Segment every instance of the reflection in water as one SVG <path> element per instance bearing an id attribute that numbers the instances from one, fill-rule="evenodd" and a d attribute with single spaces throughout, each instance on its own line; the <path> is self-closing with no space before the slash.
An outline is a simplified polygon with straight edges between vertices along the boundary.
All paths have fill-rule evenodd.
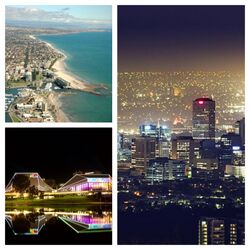
<path id="1" fill-rule="evenodd" d="M 15 235 L 37 235 L 45 224 L 52 216 L 48 214 L 47 215 L 34 212 L 18 211 L 13 211 L 13 213 L 11 212 L 6 212 L 6 213 L 5 217 L 8 224 L 12 230 Z"/>
<path id="2" fill-rule="evenodd" d="M 59 218 L 63 222 L 77 233 L 104 232 L 111 231 L 112 225 L 112 211 L 95 211 L 89 210 L 85 211 L 81 211 L 83 210 L 71 212 L 60 211 L 53 209 L 44 208 L 30 211 L 24 210 L 14 210 L 5 212 L 5 217 L 7 222 L 9 226 L 12 230 L 15 235 L 38 235 L 41 230 L 46 224 L 48 221 Z"/>
<path id="3" fill-rule="evenodd" d="M 77 214 L 65 215 L 59 216 L 60 219 L 78 233 L 95 232 L 99 232 L 104 231 L 111 230 L 112 224 L 112 216 L 111 212 L 102 212 L 102 214 L 97 213 L 85 214 Z"/>

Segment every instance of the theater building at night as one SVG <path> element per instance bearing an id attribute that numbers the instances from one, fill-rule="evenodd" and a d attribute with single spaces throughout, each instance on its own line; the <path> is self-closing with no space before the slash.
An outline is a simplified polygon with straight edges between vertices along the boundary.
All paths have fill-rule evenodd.
<path id="1" fill-rule="evenodd" d="M 110 175 L 108 174 L 75 174 L 71 179 L 67 181 L 64 185 L 57 190 L 57 192 L 66 192 L 73 191 L 71 192 L 91 191 L 112 191 L 112 179 Z"/>
<path id="2" fill-rule="evenodd" d="M 14 183 L 16 178 L 20 178 L 20 176 L 26 176 L 29 180 L 29 187 L 30 187 L 34 186 L 38 191 L 45 192 L 52 192 L 53 190 L 53 188 L 48 185 L 45 181 L 45 179 L 41 178 L 39 174 L 36 172 L 18 172 L 16 173 L 15 173 L 9 182 L 6 187 L 5 192 L 8 193 L 16 192 L 16 191 L 13 184 Z"/>

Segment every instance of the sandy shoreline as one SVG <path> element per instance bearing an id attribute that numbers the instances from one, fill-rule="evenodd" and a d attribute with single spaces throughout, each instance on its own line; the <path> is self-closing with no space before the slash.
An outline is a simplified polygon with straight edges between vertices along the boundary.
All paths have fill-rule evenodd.
<path id="1" fill-rule="evenodd" d="M 101 94 L 95 89 L 100 88 L 106 89 L 107 88 L 103 85 L 105 84 L 96 84 L 94 85 L 87 82 L 81 79 L 79 79 L 67 70 L 65 66 L 65 61 L 67 58 L 67 56 L 61 51 L 56 48 L 51 44 L 45 41 L 42 41 L 48 46 L 55 51 L 60 54 L 64 56 L 63 57 L 56 60 L 56 61 L 52 67 L 56 76 L 63 79 L 68 82 L 70 83 L 70 88 L 78 90 L 87 92 L 98 95 Z"/>
<path id="2" fill-rule="evenodd" d="M 67 57 L 64 53 L 53 46 L 53 45 L 46 41 L 43 41 L 46 45 L 64 57 L 57 59 L 52 68 L 54 71 L 56 76 L 61 78 L 70 83 L 71 88 L 74 89 L 85 91 L 94 90 L 95 88 L 94 86 L 90 87 L 92 86 L 86 82 L 83 81 L 78 79 L 67 71 L 65 67 L 65 61 L 67 58 Z"/>
<path id="3" fill-rule="evenodd" d="M 52 69 L 53 67 L 56 76 L 61 78 L 65 80 L 70 83 L 71 88 L 86 91 L 88 91 L 90 88 L 89 84 L 83 81 L 79 80 L 68 72 L 65 67 L 65 61 L 67 57 L 63 56 L 65 57 L 58 59 L 57 60 L 53 66 Z M 94 88 L 95 87 L 91 88 L 94 89 Z"/>
<path id="4" fill-rule="evenodd" d="M 66 53 L 64 53 L 53 46 L 53 45 L 48 42 L 43 41 L 46 45 L 59 54 L 63 55 L 63 58 L 65 59 L 68 57 L 64 54 Z"/>
<path id="5" fill-rule="evenodd" d="M 32 35 L 29 35 L 30 38 L 36 40 L 36 37 Z"/>
<path id="6" fill-rule="evenodd" d="M 41 40 L 43 42 L 49 47 L 58 53 L 62 55 L 62 58 L 58 58 L 52 67 L 57 77 L 61 78 L 70 83 L 71 90 L 72 89 L 74 89 L 91 93 L 96 95 L 100 95 L 100 92 L 97 91 L 98 88 L 103 89 L 107 89 L 107 87 L 103 84 L 91 84 L 81 79 L 79 79 L 71 73 L 70 72 L 66 70 L 65 63 L 66 58 L 67 60 L 67 56 L 61 51 L 56 48 L 51 44 L 47 41 Z M 30 35 L 30 38 L 34 39 L 38 39 L 34 36 Z"/>
<path id="7" fill-rule="evenodd" d="M 67 57 L 64 53 L 56 48 L 51 44 L 48 41 L 40 40 L 57 53 L 62 55 L 62 57 L 57 59 L 52 68 L 54 72 L 55 76 L 61 78 L 70 83 L 70 88 L 73 89 L 77 90 L 91 93 L 97 95 L 102 95 L 98 92 L 97 88 L 103 89 L 107 89 L 107 87 L 103 84 L 97 84 L 93 85 L 84 81 L 80 79 L 79 79 L 68 71 L 66 69 L 65 65 L 65 61 Z M 70 120 L 67 116 L 62 110 L 61 108 L 62 104 L 59 99 L 60 98 L 60 94 L 56 93 L 50 93 L 48 96 L 47 101 L 49 105 L 54 107 L 53 114 L 54 112 L 55 120 L 58 122 L 70 122 Z M 38 39 L 34 36 L 32 35 L 28 36 L 32 39 Z"/>
<path id="8" fill-rule="evenodd" d="M 62 104 L 59 99 L 60 97 L 60 95 L 55 93 L 50 93 L 47 99 L 47 100 L 51 106 L 54 106 L 54 110 L 55 118 L 56 122 L 70 122 L 70 120 L 64 112 L 62 111 L 61 106 Z"/>
<path id="9" fill-rule="evenodd" d="M 70 88 L 73 89 L 77 90 L 91 93 L 97 95 L 101 95 L 99 91 L 96 89 L 107 89 L 107 87 L 103 84 L 91 84 L 82 80 L 79 79 L 68 71 L 66 70 L 65 65 L 65 59 L 67 58 L 65 55 L 65 57 L 58 59 L 52 67 L 56 76 L 65 80 L 70 83 Z"/>

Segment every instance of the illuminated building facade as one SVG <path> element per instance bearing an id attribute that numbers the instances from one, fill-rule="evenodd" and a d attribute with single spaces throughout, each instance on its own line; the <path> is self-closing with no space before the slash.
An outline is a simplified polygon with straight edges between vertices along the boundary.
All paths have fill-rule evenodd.
<path id="1" fill-rule="evenodd" d="M 86 211 L 64 212 L 60 211 L 46 211 L 46 213 L 26 211 L 25 210 L 21 211 L 16 210 L 14 211 L 5 211 L 5 219 L 8 225 L 12 231 L 14 235 L 39 235 L 42 229 L 50 220 L 54 218 L 58 218 L 77 233 L 86 233 L 107 232 L 112 230 L 112 211 L 104 211 L 100 212 L 88 210 Z M 20 219 L 24 224 L 21 228 L 19 223 Z"/>
<path id="2" fill-rule="evenodd" d="M 146 179 L 152 183 L 155 182 L 161 182 L 165 180 L 181 180 L 186 178 L 185 171 L 185 162 L 180 160 L 176 160 L 170 159 L 166 157 L 159 157 L 157 158 L 149 161 L 149 165 L 147 168 L 146 175 Z"/>
<path id="3" fill-rule="evenodd" d="M 78 233 L 100 232 L 104 232 L 111 231 L 112 227 L 112 213 L 107 211 L 103 211 L 102 214 L 94 213 L 93 212 L 88 214 L 87 212 L 83 214 L 76 214 L 78 213 L 72 214 L 66 214 L 58 217 L 65 223 L 65 224 L 69 226 L 75 231 Z"/>
<path id="4" fill-rule="evenodd" d="M 241 137 L 243 147 L 244 145 L 245 147 L 245 117 L 240 120 L 239 132 Z"/>
<path id="5" fill-rule="evenodd" d="M 245 236 L 244 221 L 240 220 L 232 219 L 216 218 L 204 217 L 199 220 L 199 245 L 244 245 L 245 243 Z"/>
<path id="6" fill-rule="evenodd" d="M 226 133 L 228 134 L 223 134 L 221 137 L 221 147 L 224 148 L 229 148 L 231 149 L 233 147 L 241 147 L 242 143 L 240 135 L 235 133 Z"/>
<path id="7" fill-rule="evenodd" d="M 169 157 L 170 145 L 170 140 L 171 136 L 170 129 L 165 125 L 160 125 L 158 122 L 158 125 L 154 124 L 143 124 L 139 126 L 140 136 L 143 137 L 151 137 L 156 138 L 156 157 Z"/>
<path id="8" fill-rule="evenodd" d="M 245 165 L 245 162 L 244 157 L 245 159 L 244 147 L 242 147 L 242 141 L 240 135 L 236 133 L 228 133 L 222 135 L 221 138 L 219 154 L 219 167 L 221 175 L 222 177 L 224 174 L 226 165 Z"/>
<path id="9" fill-rule="evenodd" d="M 243 147 L 245 144 L 245 117 L 235 123 L 235 133 L 240 135 Z"/>
<path id="10" fill-rule="evenodd" d="M 149 162 L 149 160 L 153 159 L 158 156 L 157 155 L 157 138 L 152 137 L 148 137 L 142 136 L 144 137 L 136 137 L 132 139 L 131 150 L 131 166 L 138 170 L 142 172 L 145 172 Z"/>
<path id="11" fill-rule="evenodd" d="M 170 129 L 165 125 L 163 125 L 157 124 L 159 125 L 153 124 L 141 124 L 139 127 L 140 136 L 146 136 L 162 138 L 166 138 L 166 139 L 171 137 Z"/>
<path id="12" fill-rule="evenodd" d="M 112 180 L 110 175 L 106 174 L 75 174 L 74 176 L 61 187 L 56 191 L 59 192 L 68 192 L 73 191 L 71 192 L 91 191 L 112 191 Z"/>
<path id="13" fill-rule="evenodd" d="M 170 157 L 170 152 L 171 144 L 167 139 L 163 138 L 158 138 L 158 148 L 157 152 L 159 157 Z"/>
<path id="14" fill-rule="evenodd" d="M 52 218 L 52 215 L 46 214 L 41 214 L 37 213 L 36 215 L 31 216 L 32 212 L 24 213 L 16 211 L 8 211 L 6 212 L 5 213 L 5 219 L 7 223 L 12 230 L 15 236 L 16 235 L 38 235 L 46 223 L 46 222 Z M 26 224 L 22 227 L 18 226 L 18 221 L 20 221 L 21 219 L 23 224 Z"/>
<path id="15" fill-rule="evenodd" d="M 224 220 L 217 219 L 213 218 L 202 218 L 199 222 L 199 245 L 224 245 L 225 243 L 225 227 Z"/>
<path id="16" fill-rule="evenodd" d="M 232 176 L 236 177 L 237 178 L 245 178 L 245 166 L 240 166 L 230 165 L 226 165 L 225 170 L 225 177 Z"/>
<path id="17" fill-rule="evenodd" d="M 240 166 L 245 166 L 245 150 L 243 149 L 238 148 L 240 147 L 233 147 L 232 152 L 232 161 L 233 165 Z"/>
<path id="18" fill-rule="evenodd" d="M 216 102 L 211 99 L 207 98 L 199 98 L 193 101 L 193 117 L 192 121 L 193 125 L 192 130 L 194 140 L 195 139 L 203 140 L 204 139 L 215 139 L 215 103 Z"/>
<path id="19" fill-rule="evenodd" d="M 192 176 L 193 178 L 206 179 L 214 179 L 218 178 L 219 173 L 218 170 L 218 160 L 214 158 L 203 158 L 199 159 L 195 159 L 194 162 L 194 167 L 192 170 Z"/>
<path id="20" fill-rule="evenodd" d="M 110 175 L 108 174 L 76 174 L 62 186 L 59 189 L 55 190 L 51 188 L 48 184 L 46 184 L 44 180 L 40 177 L 38 173 L 15 173 L 14 175 L 6 187 L 6 193 L 12 193 L 16 192 L 13 186 L 13 182 L 16 176 L 20 175 L 24 175 L 29 177 L 30 184 L 29 187 L 35 186 L 38 190 L 38 191 L 49 192 L 70 192 L 93 191 L 112 191 L 112 179 Z"/>
<path id="21" fill-rule="evenodd" d="M 42 179 L 38 173 L 34 172 L 21 172 L 19 173 L 15 173 L 11 179 L 6 187 L 5 193 L 6 192 L 8 193 L 15 192 L 15 187 L 14 189 L 13 183 L 15 180 L 15 178 L 17 178 L 20 176 L 27 176 L 29 179 L 29 183 L 30 181 L 29 187 L 35 186 L 38 190 L 39 191 L 45 192 L 49 192 L 53 191 L 53 188 L 52 188 Z"/>
<path id="22" fill-rule="evenodd" d="M 190 176 L 192 165 L 193 167 L 194 155 L 194 141 L 192 137 L 190 136 L 179 136 L 176 138 L 172 139 L 171 144 L 171 158 L 174 159 L 183 160 L 187 163 L 186 164 L 187 175 Z"/>
<path id="23" fill-rule="evenodd" d="M 139 126 L 140 135 L 143 136 L 149 136 L 156 137 L 158 136 L 158 132 L 157 125 L 153 124 L 143 124 Z"/>

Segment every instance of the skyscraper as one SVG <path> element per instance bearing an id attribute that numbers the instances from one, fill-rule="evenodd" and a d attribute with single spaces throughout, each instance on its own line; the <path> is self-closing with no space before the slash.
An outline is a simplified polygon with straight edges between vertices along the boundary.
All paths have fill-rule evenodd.
<path id="1" fill-rule="evenodd" d="M 194 157 L 194 141 L 192 137 L 190 136 L 179 136 L 177 137 L 172 139 L 171 142 L 171 158 L 173 159 L 184 160 L 186 163 L 186 174 L 189 176 L 191 176 L 191 169 L 193 165 Z"/>
<path id="2" fill-rule="evenodd" d="M 156 126 L 156 124 L 142 124 L 139 126 L 140 136 L 146 136 L 162 138 L 167 139 L 171 137 L 170 129 L 165 125 L 160 125 L 159 122 Z"/>
<path id="3" fill-rule="evenodd" d="M 245 117 L 244 117 L 240 120 L 236 121 L 234 128 L 235 128 L 235 134 L 236 134 L 240 135 L 242 143 L 242 146 L 245 146 Z"/>
<path id="4" fill-rule="evenodd" d="M 202 140 L 207 139 L 214 139 L 215 137 L 215 103 L 216 102 L 211 99 L 207 98 L 199 98 L 193 101 L 193 121 L 192 119 L 193 126 L 192 128 L 193 138 L 196 139 Z"/>
<path id="5" fill-rule="evenodd" d="M 243 118 L 238 122 L 240 122 L 239 127 L 239 133 L 241 137 L 243 147 L 244 145 L 245 147 L 245 117 Z"/>
<path id="6" fill-rule="evenodd" d="M 224 220 L 220 219 L 213 218 L 209 218 L 205 217 L 206 218 L 201 218 L 199 221 L 199 245 L 221 245 L 225 244 L 225 227 Z"/>
<path id="7" fill-rule="evenodd" d="M 218 168 L 218 160 L 214 158 L 201 158 L 199 159 L 195 159 L 194 162 L 194 166 L 192 169 L 192 176 L 193 178 L 206 179 L 216 179 L 219 177 Z"/>
<path id="8" fill-rule="evenodd" d="M 139 126 L 140 135 L 142 136 L 146 136 L 157 137 L 158 135 L 158 130 L 157 125 L 153 124 L 143 124 Z"/>
<path id="9" fill-rule="evenodd" d="M 244 221 L 235 219 L 216 218 L 202 217 L 199 221 L 199 245 L 237 245 L 235 244 L 241 245 L 245 244 L 245 228 Z"/>
<path id="10" fill-rule="evenodd" d="M 149 165 L 147 168 L 146 172 L 146 176 L 147 180 L 151 182 L 152 184 L 155 182 L 161 182 L 167 180 L 182 180 L 186 178 L 185 169 L 185 161 L 170 159 L 166 157 L 157 157 L 159 158 L 149 160 Z"/>
<path id="11" fill-rule="evenodd" d="M 150 159 L 154 159 L 156 156 L 157 141 L 156 138 L 152 137 L 139 137 L 139 136 L 132 139 L 131 150 L 132 155 L 131 156 L 131 166 L 142 172 L 143 172 L 147 169 L 148 163 Z"/>
<path id="12" fill-rule="evenodd" d="M 176 159 L 185 160 L 187 164 L 191 166 L 193 164 L 194 156 L 194 145 L 193 138 L 190 136 L 179 136 L 177 137 L 172 139 L 171 142 L 171 155 L 172 159 Z"/>

